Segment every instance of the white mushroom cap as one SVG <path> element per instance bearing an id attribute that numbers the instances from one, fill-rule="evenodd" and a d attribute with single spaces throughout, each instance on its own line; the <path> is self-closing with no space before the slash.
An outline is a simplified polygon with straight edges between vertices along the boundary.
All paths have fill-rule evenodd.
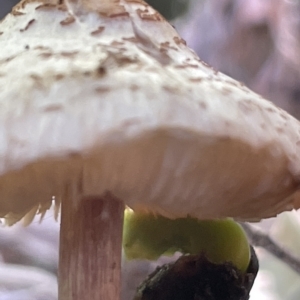
<path id="1" fill-rule="evenodd" d="M 245 220 L 266 218 L 299 205 L 298 189 L 300 170 L 300 126 L 297 120 L 232 79 L 211 69 L 190 50 L 172 27 L 156 12 L 141 0 L 95 1 L 95 6 L 78 6 L 74 0 L 68 8 L 61 0 L 23 0 L 0 25 L 0 215 L 9 219 L 22 216 L 29 212 L 43 211 L 49 207 L 53 196 L 61 200 L 68 191 L 80 196 L 100 195 L 107 191 L 124 200 L 127 205 L 136 210 L 145 210 L 171 217 L 183 217 L 187 215 L 200 218 L 232 217 Z"/>

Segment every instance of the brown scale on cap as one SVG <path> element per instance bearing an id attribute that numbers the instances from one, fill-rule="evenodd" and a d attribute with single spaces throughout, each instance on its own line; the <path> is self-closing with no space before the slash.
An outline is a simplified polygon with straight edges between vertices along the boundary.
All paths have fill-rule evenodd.
<path id="1" fill-rule="evenodd" d="M 76 9 L 85 10 L 87 11 L 98 12 L 100 15 L 108 17 L 128 17 L 129 15 L 124 6 L 120 4 L 121 0 L 100 0 L 102 1 L 94 0 L 69 0 L 68 2 L 70 6 L 75 8 Z"/>
<path id="2" fill-rule="evenodd" d="M 155 11 L 156 12 L 149 12 L 149 11 L 147 8 L 143 10 L 141 9 L 137 9 L 137 13 L 142 20 L 147 21 L 163 21 L 164 19 L 159 13 Z"/>
<path id="3" fill-rule="evenodd" d="M 27 24 L 25 27 L 25 28 L 19 30 L 22 32 L 23 32 L 29 29 L 29 27 L 33 25 L 36 20 L 35 19 L 31 19 Z"/>
<path id="4" fill-rule="evenodd" d="M 40 5 L 36 7 L 37 10 L 43 8 L 45 9 L 50 8 L 48 9 L 54 8 L 52 9 L 66 10 L 67 8 L 64 0 L 60 1 L 61 0 L 46 0 L 42 1 L 38 0 L 23 0 L 13 8 L 12 13 L 14 15 L 19 15 L 20 13 L 23 14 L 18 10 L 20 10 L 24 9 L 26 5 L 34 3 L 41 3 Z"/>

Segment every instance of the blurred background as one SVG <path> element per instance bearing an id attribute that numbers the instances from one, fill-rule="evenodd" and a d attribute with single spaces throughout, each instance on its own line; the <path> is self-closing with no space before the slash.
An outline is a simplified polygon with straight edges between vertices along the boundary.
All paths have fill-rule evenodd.
<path id="1" fill-rule="evenodd" d="M 297 118 L 300 118 L 300 1 L 296 0 L 149 0 L 148 2 L 160 11 L 176 28 L 187 42 L 189 46 L 195 50 L 201 58 L 217 69 L 244 83 L 254 90 L 286 110 Z M 56 277 L 58 257 L 59 223 L 54 221 L 53 212 L 49 211 L 42 223 L 36 219 L 30 226 L 25 228 L 20 224 L 7 228 L 0 225 L 0 300 L 57 300 L 57 288 Z M 261 266 L 260 271 L 251 295 L 252 300 L 300 300 L 300 276 L 281 261 L 262 249 L 256 248 Z M 266 232 L 279 244 L 300 259 L 300 213 L 290 212 L 254 225 Z M 135 288 L 142 279 L 159 264 L 171 259 L 162 257 L 160 261 L 151 263 L 142 261 L 124 262 L 123 275 L 123 300 L 130 300 Z M 0 0 L 0 19 L 4 17 L 18 0 Z"/>

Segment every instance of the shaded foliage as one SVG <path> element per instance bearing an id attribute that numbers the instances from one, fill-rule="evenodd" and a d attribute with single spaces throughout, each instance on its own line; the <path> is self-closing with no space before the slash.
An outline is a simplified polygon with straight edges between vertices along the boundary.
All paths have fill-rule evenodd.
<path id="1" fill-rule="evenodd" d="M 161 13 L 166 19 L 170 20 L 178 17 L 184 14 L 187 10 L 189 4 L 189 0 L 146 0 L 149 4 Z"/>

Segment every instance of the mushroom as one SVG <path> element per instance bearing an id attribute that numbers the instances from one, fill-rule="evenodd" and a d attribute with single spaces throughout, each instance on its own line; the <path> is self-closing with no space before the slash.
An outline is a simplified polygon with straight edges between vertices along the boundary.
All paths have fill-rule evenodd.
<path id="1" fill-rule="evenodd" d="M 300 172 L 299 141 L 300 125 L 298 121 L 231 78 L 217 72 L 200 60 L 162 16 L 141 0 L 22 0 L 0 24 L 0 215 L 10 225 L 23 218 L 28 225 L 36 213 L 44 214 L 54 200 L 58 211 L 61 204 L 61 222 L 59 284 L 59 300 L 96 299 L 119 300 L 121 246 L 124 205 L 138 212 L 148 212 L 171 218 L 177 218 L 189 216 L 200 219 L 212 219 L 230 217 L 242 220 L 256 220 L 273 216 L 283 211 L 299 207 L 298 185 Z"/>

